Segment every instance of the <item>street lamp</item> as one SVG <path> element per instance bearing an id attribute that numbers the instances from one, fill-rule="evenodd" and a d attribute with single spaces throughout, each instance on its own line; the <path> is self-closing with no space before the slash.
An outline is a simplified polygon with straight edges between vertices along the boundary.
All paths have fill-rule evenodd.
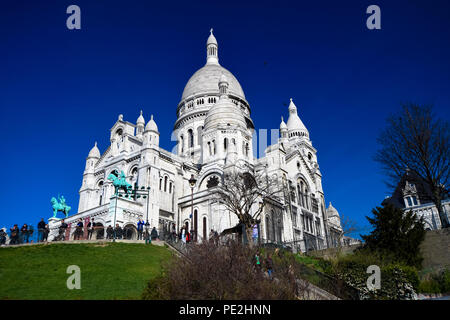
<path id="1" fill-rule="evenodd" d="M 191 178 L 189 179 L 189 183 L 191 187 L 191 226 L 192 230 L 194 230 L 193 219 L 193 190 L 197 180 L 195 179 L 193 174 L 191 174 Z M 195 242 L 197 238 L 196 232 L 197 233 L 195 229 Z"/>

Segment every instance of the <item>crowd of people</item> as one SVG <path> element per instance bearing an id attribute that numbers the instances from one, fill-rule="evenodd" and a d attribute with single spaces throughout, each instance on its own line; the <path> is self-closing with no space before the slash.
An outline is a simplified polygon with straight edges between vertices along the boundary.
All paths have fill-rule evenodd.
<path id="1" fill-rule="evenodd" d="M 49 226 L 42 217 L 37 226 L 38 232 L 36 237 L 33 226 L 24 224 L 20 229 L 16 223 L 8 233 L 6 228 L 0 229 L 0 245 L 13 245 L 48 241 L 50 230 Z M 73 240 L 92 240 L 94 234 L 96 239 L 105 239 L 105 230 L 102 223 L 97 223 L 93 217 L 86 225 L 86 230 L 82 219 L 80 218 L 76 223 L 73 235 Z M 137 240 L 145 240 L 145 243 L 151 243 L 151 241 L 159 238 L 158 232 L 154 226 L 150 232 L 148 226 L 140 218 L 137 227 Z M 106 239 L 131 239 L 133 232 L 131 228 L 123 228 L 117 223 L 114 229 L 110 224 L 106 229 Z M 58 234 L 54 237 L 53 241 L 65 241 L 67 230 L 69 226 L 63 218 L 58 228 Z"/>
<path id="2" fill-rule="evenodd" d="M 273 263 L 272 258 L 270 252 L 264 260 L 263 256 L 259 250 L 255 255 L 253 261 L 254 261 L 254 265 L 257 272 L 262 272 L 263 270 L 264 269 L 270 279 L 273 279 Z"/>
<path id="3" fill-rule="evenodd" d="M 43 217 L 37 226 L 38 228 L 37 238 L 35 240 L 33 237 L 35 231 L 33 225 L 23 224 L 21 228 L 16 224 L 11 228 L 8 235 L 6 228 L 0 229 L 0 245 L 7 245 L 5 244 L 13 245 L 30 243 L 46 241 L 48 237 L 50 230 L 48 224 L 46 224 Z M 9 243 L 7 243 L 8 237 L 9 239 Z"/>

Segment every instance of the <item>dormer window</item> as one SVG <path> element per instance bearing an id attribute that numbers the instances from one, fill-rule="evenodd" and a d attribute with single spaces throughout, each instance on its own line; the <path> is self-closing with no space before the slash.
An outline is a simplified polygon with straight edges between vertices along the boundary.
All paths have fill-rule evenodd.
<path id="1" fill-rule="evenodd" d="M 406 197 L 405 198 L 405 203 L 407 207 L 411 207 L 416 206 L 418 205 L 418 201 L 416 196 L 408 196 Z"/>

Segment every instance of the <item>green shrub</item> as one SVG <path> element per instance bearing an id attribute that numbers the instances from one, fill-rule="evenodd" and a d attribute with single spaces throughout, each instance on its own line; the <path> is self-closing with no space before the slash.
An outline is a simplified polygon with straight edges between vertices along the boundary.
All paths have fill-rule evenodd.
<path id="1" fill-rule="evenodd" d="M 440 293 L 441 293 L 439 285 L 439 283 L 435 280 L 431 278 L 432 279 L 425 279 L 421 281 L 419 287 L 418 291 L 421 293 L 435 294 Z"/>
<path id="2" fill-rule="evenodd" d="M 429 293 L 436 294 L 440 293 L 445 294 L 450 293 L 450 269 L 444 269 L 439 272 L 429 273 L 425 274 L 419 286 L 419 292 L 424 293 Z"/>
<path id="3" fill-rule="evenodd" d="M 340 278 L 350 285 L 355 287 L 360 290 L 361 299 L 416 299 L 416 291 L 419 285 L 419 279 L 417 270 L 413 267 L 397 263 L 388 263 L 390 260 L 375 253 L 367 251 L 361 251 L 354 254 L 348 255 L 341 257 L 333 263 L 333 268 L 336 276 Z M 370 291 L 367 287 L 367 280 L 370 275 L 366 272 L 369 265 L 376 265 L 380 267 L 381 275 L 381 288 L 378 290 Z"/>

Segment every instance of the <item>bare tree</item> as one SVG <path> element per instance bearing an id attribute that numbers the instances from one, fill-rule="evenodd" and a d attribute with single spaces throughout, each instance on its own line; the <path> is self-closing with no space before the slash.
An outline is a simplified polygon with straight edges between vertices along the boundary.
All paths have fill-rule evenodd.
<path id="1" fill-rule="evenodd" d="M 438 211 L 442 227 L 447 228 L 449 224 L 442 207 L 442 200 L 448 196 L 449 192 L 448 185 L 450 173 L 449 163 L 450 159 L 450 139 L 449 123 L 439 119 L 435 119 L 430 106 L 421 106 L 414 104 L 403 105 L 402 113 L 389 117 L 387 127 L 378 138 L 381 148 L 375 155 L 375 160 L 380 163 L 390 179 L 388 185 L 392 187 L 404 174 L 406 169 L 410 170 L 422 180 L 425 185 L 423 189 L 423 196 L 425 196 L 435 204 Z"/>
<path id="2" fill-rule="evenodd" d="M 222 183 L 218 184 L 215 191 L 215 196 L 219 203 L 223 204 L 230 212 L 236 215 L 240 223 L 244 225 L 247 236 L 247 239 L 251 239 L 252 229 L 256 223 L 264 209 L 267 203 L 271 200 L 279 201 L 279 197 L 281 192 L 281 187 L 276 178 L 271 178 L 262 170 L 255 172 L 249 168 L 246 169 L 235 167 L 235 169 L 224 173 L 223 179 Z"/>

